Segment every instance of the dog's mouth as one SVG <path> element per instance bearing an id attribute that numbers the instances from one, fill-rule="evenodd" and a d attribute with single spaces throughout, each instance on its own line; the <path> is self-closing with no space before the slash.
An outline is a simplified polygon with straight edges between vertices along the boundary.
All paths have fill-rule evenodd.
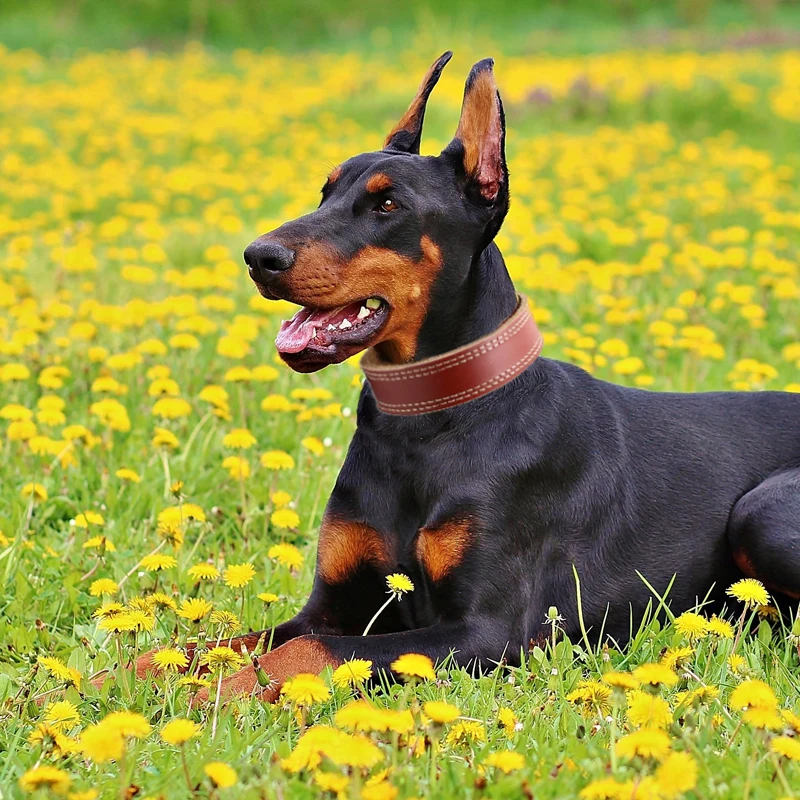
<path id="1" fill-rule="evenodd" d="M 301 361 L 323 362 L 320 366 L 330 363 L 337 363 L 371 345 L 380 331 L 388 320 L 390 308 L 387 302 L 377 297 L 372 297 L 329 309 L 303 307 L 290 319 L 282 322 L 275 341 L 276 347 L 282 358 L 294 368 Z"/>

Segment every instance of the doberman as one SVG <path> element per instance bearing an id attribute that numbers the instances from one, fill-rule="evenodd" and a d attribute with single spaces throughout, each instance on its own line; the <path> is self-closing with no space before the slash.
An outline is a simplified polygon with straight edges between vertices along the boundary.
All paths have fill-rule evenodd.
<path id="1" fill-rule="evenodd" d="M 800 595 L 800 397 L 785 392 L 662 394 L 604 383 L 574 365 L 540 358 L 512 380 L 482 397 L 431 413 L 404 416 L 382 412 L 367 381 L 358 400 L 358 425 L 322 521 L 313 591 L 301 613 L 274 629 L 273 649 L 259 660 L 275 684 L 260 696 L 271 700 L 284 679 L 360 656 L 385 672 L 399 655 L 412 652 L 466 666 L 518 663 L 531 642 L 541 639 L 549 606 L 557 606 L 566 635 L 625 643 L 639 625 L 654 594 L 673 584 L 667 601 L 677 613 L 705 599 L 709 608 L 722 608 L 726 586 L 745 576 L 757 577 L 788 603 Z M 280 329 L 276 343 L 282 359 L 297 372 L 312 372 L 368 349 L 385 364 L 406 364 L 451 352 L 495 331 L 514 313 L 518 297 L 494 239 L 509 208 L 509 179 L 505 156 L 505 118 L 490 59 L 475 64 L 467 79 L 460 121 L 453 141 L 435 158 L 418 155 L 426 102 L 451 54 L 446 52 L 428 71 L 411 106 L 387 138 L 382 151 L 356 155 L 329 174 L 318 209 L 255 240 L 244 252 L 250 275 L 265 298 L 288 300 L 304 307 Z M 360 634 L 386 597 L 386 577 L 395 571 L 409 575 L 417 589 L 386 609 L 368 637 Z M 225 692 L 259 691 L 254 670 L 251 666 L 226 681 Z M 576 596 L 576 572 L 580 579 L 583 629 Z M 260 634 L 238 638 L 252 650 Z"/>

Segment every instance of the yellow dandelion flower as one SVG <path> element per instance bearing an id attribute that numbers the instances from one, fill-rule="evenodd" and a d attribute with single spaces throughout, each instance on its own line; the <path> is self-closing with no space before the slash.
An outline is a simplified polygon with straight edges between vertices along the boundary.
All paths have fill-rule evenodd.
<path id="1" fill-rule="evenodd" d="M 444 740 L 447 745 L 452 746 L 463 744 L 467 745 L 486 741 L 486 732 L 484 727 L 481 723 L 474 720 L 465 719 L 454 723 L 449 730 L 447 735 Z"/>
<path id="2" fill-rule="evenodd" d="M 736 582 L 729 587 L 726 591 L 728 595 L 743 603 L 747 608 L 754 608 L 761 605 L 767 605 L 769 602 L 769 595 L 761 582 L 755 579 L 750 578 L 746 578 Z"/>
<path id="3" fill-rule="evenodd" d="M 293 569 L 297 569 L 302 565 L 304 558 L 298 549 L 293 545 L 286 543 L 282 543 L 271 546 L 268 552 L 268 557 L 274 560 L 281 565 Z"/>
<path id="4" fill-rule="evenodd" d="M 747 667 L 746 660 L 741 655 L 733 653 L 728 658 L 728 664 L 732 671 L 736 673 L 743 673 Z"/>
<path id="5" fill-rule="evenodd" d="M 100 535 L 89 538 L 82 546 L 83 549 L 90 549 L 94 548 L 104 552 L 116 552 L 116 548 L 112 541 L 105 536 Z"/>
<path id="6" fill-rule="evenodd" d="M 314 782 L 319 789 L 324 792 L 329 792 L 336 795 L 343 800 L 346 798 L 346 790 L 349 784 L 349 776 L 340 773 L 322 772 L 316 771 L 313 776 Z"/>
<path id="7" fill-rule="evenodd" d="M 635 727 L 666 728 L 672 722 L 672 713 L 668 702 L 662 698 L 639 690 L 635 690 L 628 693 L 627 699 L 628 703 L 627 714 L 628 721 Z"/>
<path id="8" fill-rule="evenodd" d="M 673 752 L 666 757 L 656 770 L 655 777 L 659 795 L 667 800 L 672 800 L 693 789 L 697 782 L 698 767 L 696 762 L 689 753 L 679 752 Z"/>
<path id="9" fill-rule="evenodd" d="M 362 735 L 342 734 L 336 750 L 325 754 L 335 763 L 355 768 L 369 769 L 384 759 L 384 754 L 374 743 Z"/>
<path id="10" fill-rule="evenodd" d="M 212 612 L 210 618 L 211 624 L 216 627 L 218 635 L 229 636 L 241 628 L 241 624 L 237 616 L 231 612 L 220 610 Z"/>
<path id="11" fill-rule="evenodd" d="M 774 737 L 770 743 L 771 751 L 781 756 L 794 761 L 800 761 L 800 742 L 797 738 L 786 736 Z"/>
<path id="12" fill-rule="evenodd" d="M 319 702 L 324 702 L 330 698 L 330 690 L 318 675 L 306 673 L 301 673 L 286 681 L 280 692 L 297 705 L 307 706 Z"/>
<path id="13" fill-rule="evenodd" d="M 678 677 L 673 670 L 663 664 L 657 664 L 651 663 L 638 666 L 633 672 L 634 676 L 642 683 L 657 686 L 661 684 L 668 687 L 674 686 L 678 682 Z"/>
<path id="14" fill-rule="evenodd" d="M 239 455 L 234 455 L 223 458 L 222 467 L 227 470 L 231 478 L 235 480 L 243 480 L 248 478 L 251 474 L 251 470 L 249 462 Z"/>
<path id="15" fill-rule="evenodd" d="M 118 585 L 114 580 L 107 578 L 103 578 L 95 580 L 91 583 L 89 591 L 92 597 L 96 597 L 104 595 L 113 595 L 117 593 L 119 589 Z"/>
<path id="16" fill-rule="evenodd" d="M 729 622 L 715 615 L 708 621 L 708 632 L 717 639 L 734 639 L 734 628 Z"/>
<path id="17" fill-rule="evenodd" d="M 28 770 L 19 778 L 19 787 L 26 792 L 32 792 L 42 789 L 46 789 L 57 795 L 65 795 L 72 782 L 71 776 L 62 769 L 48 765 L 42 765 Z"/>
<path id="18" fill-rule="evenodd" d="M 774 709 L 759 707 L 749 707 L 742 715 L 743 720 L 751 726 L 760 729 L 778 730 L 784 727 L 783 722 L 780 716 Z"/>
<path id="19" fill-rule="evenodd" d="M 652 758 L 659 761 L 665 758 L 670 750 L 670 743 L 669 736 L 663 730 L 648 728 L 644 728 L 640 730 L 622 737 L 617 741 L 617 754 L 623 758 L 631 758 L 636 755 L 646 758 Z"/>
<path id="20" fill-rule="evenodd" d="M 431 659 L 424 655 L 412 653 L 402 655 L 391 664 L 391 669 L 404 677 L 416 678 L 420 678 L 424 680 L 435 680 L 436 676 Z"/>
<path id="21" fill-rule="evenodd" d="M 636 689 L 639 685 L 639 682 L 631 673 L 613 671 L 607 673 L 602 676 L 602 682 L 613 688 L 624 690 Z"/>
<path id="22" fill-rule="evenodd" d="M 519 723 L 514 713 L 510 708 L 502 707 L 498 713 L 498 725 L 502 728 L 509 739 L 513 738 L 514 734 L 517 730 Z"/>
<path id="23" fill-rule="evenodd" d="M 44 656 L 39 656 L 37 659 L 38 664 L 47 670 L 54 677 L 66 684 L 73 685 L 78 689 L 80 686 L 82 676 L 80 672 L 68 666 L 62 661 L 56 657 Z"/>
<path id="24" fill-rule="evenodd" d="M 90 525 L 101 526 L 105 524 L 104 518 L 101 514 L 91 511 L 87 511 L 77 515 L 73 521 L 77 528 L 88 529 Z"/>
<path id="25" fill-rule="evenodd" d="M 219 569 L 213 565 L 203 562 L 190 567 L 187 571 L 188 575 L 196 582 L 205 581 L 214 581 L 218 579 L 221 574 Z"/>
<path id="26" fill-rule="evenodd" d="M 154 435 L 152 439 L 152 445 L 157 448 L 172 449 L 177 449 L 179 446 L 179 439 L 170 431 L 161 427 L 156 427 Z"/>
<path id="27" fill-rule="evenodd" d="M 708 633 L 708 621 L 702 616 L 693 612 L 684 612 L 673 621 L 676 628 L 680 633 L 691 641 L 705 637 Z"/>
<path id="28" fill-rule="evenodd" d="M 273 471 L 294 469 L 295 462 L 292 456 L 283 451 L 277 450 L 272 450 L 261 455 L 260 462 L 262 466 Z"/>
<path id="29" fill-rule="evenodd" d="M 398 599 L 403 594 L 414 591 L 414 584 L 407 575 L 400 573 L 395 573 L 387 576 L 385 580 L 390 591 L 398 596 Z"/>
<path id="30" fill-rule="evenodd" d="M 343 662 L 332 674 L 332 682 L 334 686 L 341 688 L 359 685 L 369 680 L 372 676 L 372 661 L 356 658 Z"/>
<path id="31" fill-rule="evenodd" d="M 238 777 L 236 771 L 226 763 L 216 761 L 210 762 L 204 766 L 204 772 L 215 788 L 228 788 L 233 786 L 237 783 Z"/>
<path id="32" fill-rule="evenodd" d="M 39 483 L 29 483 L 22 487 L 20 494 L 23 498 L 32 500 L 34 502 L 44 502 L 48 497 L 47 491 L 43 485 Z"/>
<path id="33" fill-rule="evenodd" d="M 440 724 L 447 724 L 458 718 L 461 714 L 460 709 L 454 705 L 441 701 L 430 701 L 423 704 L 423 713 L 435 723 Z"/>
<path id="34" fill-rule="evenodd" d="M 361 791 L 361 800 L 395 800 L 399 792 L 398 788 L 386 781 L 383 781 L 378 783 L 372 784 L 367 783 Z"/>
<path id="35" fill-rule="evenodd" d="M 205 652 L 200 659 L 200 664 L 209 668 L 210 671 L 215 672 L 233 671 L 239 668 L 244 664 L 244 660 L 242 656 L 231 648 L 227 646 L 219 646 Z"/>
<path id="36" fill-rule="evenodd" d="M 334 722 L 338 727 L 367 732 L 374 731 L 383 732 L 388 730 L 388 717 L 385 709 L 375 707 L 369 701 L 361 699 L 349 702 L 335 713 Z"/>
<path id="37" fill-rule="evenodd" d="M 267 605 L 270 605 L 279 600 L 279 597 L 276 593 L 269 592 L 258 593 L 257 598 L 263 602 Z"/>
<path id="38" fill-rule="evenodd" d="M 151 412 L 153 416 L 171 420 L 178 419 L 188 416 L 192 413 L 192 408 L 189 402 L 179 397 L 163 397 L 154 403 Z"/>
<path id="39" fill-rule="evenodd" d="M 46 752 L 58 757 L 65 757 L 77 751 L 79 747 L 76 741 L 68 737 L 57 727 L 48 723 L 38 723 L 34 729 L 26 739 L 31 745 L 40 747 Z"/>
<path id="40" fill-rule="evenodd" d="M 490 753 L 484 762 L 486 766 L 493 767 L 501 771 L 506 774 L 522 769 L 525 765 L 525 760 L 522 754 L 509 750 L 497 751 Z"/>
<path id="41" fill-rule="evenodd" d="M 182 505 L 176 506 L 171 506 L 159 512 L 157 519 L 158 523 L 165 526 L 178 524 L 183 525 L 193 521 L 202 522 L 206 522 L 206 517 L 205 513 L 201 507 L 193 503 L 183 503 Z"/>
<path id="42" fill-rule="evenodd" d="M 180 608 L 177 612 L 177 615 L 192 622 L 197 623 L 210 613 L 213 607 L 211 603 L 204 599 L 200 598 L 188 598 L 183 601 Z"/>
<path id="43" fill-rule="evenodd" d="M 201 732 L 201 727 L 193 721 L 186 719 L 178 718 L 170 721 L 163 727 L 160 733 L 161 738 L 168 744 L 179 746 L 196 736 Z"/>
<path id="44" fill-rule="evenodd" d="M 324 453 L 324 445 L 322 441 L 316 437 L 310 436 L 302 439 L 301 441 L 301 445 L 315 455 L 320 456 Z"/>
<path id="45" fill-rule="evenodd" d="M 136 712 L 126 711 L 117 711 L 109 714 L 98 724 L 103 726 L 108 730 L 116 732 L 125 737 L 139 738 L 143 738 L 149 735 L 151 727 L 148 721 L 140 714 Z"/>
<path id="46" fill-rule="evenodd" d="M 166 672 L 177 671 L 188 667 L 189 663 L 187 655 L 180 650 L 173 648 L 166 648 L 155 652 L 152 656 L 152 663 L 159 669 Z"/>
<path id="47" fill-rule="evenodd" d="M 729 704 L 732 709 L 741 710 L 747 708 L 761 708 L 775 711 L 778 707 L 778 701 L 771 687 L 763 681 L 754 679 L 742 682 L 731 694 Z"/>
<path id="48" fill-rule="evenodd" d="M 177 560 L 171 556 L 158 553 L 150 554 L 142 558 L 140 562 L 140 567 L 145 570 L 151 572 L 159 571 L 174 568 L 177 564 Z"/>
<path id="49" fill-rule="evenodd" d="M 698 705 L 714 699 L 719 696 L 719 689 L 714 686 L 703 686 L 683 692 L 679 692 L 676 696 L 676 703 L 683 706 L 692 705 Z"/>
<path id="50" fill-rule="evenodd" d="M 580 680 L 573 691 L 567 694 L 566 699 L 571 702 L 581 705 L 584 713 L 594 714 L 599 713 L 603 714 L 607 712 L 609 708 L 609 700 L 611 696 L 611 690 L 607 685 L 595 680 Z"/>
<path id="51" fill-rule="evenodd" d="M 281 508 L 287 506 L 291 502 L 292 498 L 288 493 L 282 490 L 278 490 L 270 494 L 270 499 L 276 508 Z"/>
<path id="52" fill-rule="evenodd" d="M 127 481 L 130 483 L 142 483 L 142 478 L 137 471 L 126 467 L 121 467 L 114 473 L 121 481 Z"/>
<path id="53" fill-rule="evenodd" d="M 231 431 L 224 436 L 223 441 L 223 446 L 230 449 L 249 449 L 257 443 L 257 440 L 249 430 L 245 428 L 238 428 Z"/>
<path id="54" fill-rule="evenodd" d="M 210 680 L 196 675 L 186 675 L 177 680 L 176 686 L 179 688 L 184 688 L 188 689 L 192 692 L 199 692 L 200 690 L 209 688 L 211 684 Z"/>
<path id="55" fill-rule="evenodd" d="M 255 567 L 250 563 L 244 563 L 236 565 L 232 565 L 225 568 L 223 575 L 223 579 L 226 585 L 231 588 L 242 588 L 249 584 L 255 575 Z"/>
<path id="56" fill-rule="evenodd" d="M 270 517 L 271 524 L 280 529 L 290 529 L 297 528 L 300 523 L 300 517 L 293 509 L 284 507 L 273 511 Z"/>
<path id="57" fill-rule="evenodd" d="M 44 721 L 61 732 L 68 731 L 80 722 L 80 715 L 76 706 L 71 702 L 67 700 L 61 700 L 50 704 L 46 709 L 43 716 Z"/>

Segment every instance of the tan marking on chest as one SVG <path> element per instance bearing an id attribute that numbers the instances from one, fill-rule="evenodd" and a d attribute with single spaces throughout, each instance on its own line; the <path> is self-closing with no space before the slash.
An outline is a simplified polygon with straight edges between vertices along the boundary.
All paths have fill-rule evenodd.
<path id="1" fill-rule="evenodd" d="M 424 528 L 420 530 L 415 547 L 417 557 L 433 581 L 438 581 L 446 577 L 450 572 L 461 564 L 473 538 L 470 528 L 470 523 L 466 520 L 455 520 L 446 522 L 435 528 Z"/>
<path id="2" fill-rule="evenodd" d="M 371 564 L 378 567 L 389 565 L 389 558 L 385 542 L 379 533 L 372 528 L 362 523 L 330 517 L 325 517 L 322 524 L 318 549 L 317 570 L 320 576 L 328 583 L 333 584 L 340 583 L 346 579 L 362 565 Z"/>

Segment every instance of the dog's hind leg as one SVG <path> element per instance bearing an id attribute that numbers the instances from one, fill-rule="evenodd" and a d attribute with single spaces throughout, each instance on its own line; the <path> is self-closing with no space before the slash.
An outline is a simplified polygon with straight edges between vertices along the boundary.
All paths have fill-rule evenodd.
<path id="1" fill-rule="evenodd" d="M 728 525 L 728 535 L 734 560 L 745 575 L 758 579 L 771 591 L 794 598 L 800 598 L 800 468 L 790 468 L 774 474 L 740 498 L 732 510 Z"/>

